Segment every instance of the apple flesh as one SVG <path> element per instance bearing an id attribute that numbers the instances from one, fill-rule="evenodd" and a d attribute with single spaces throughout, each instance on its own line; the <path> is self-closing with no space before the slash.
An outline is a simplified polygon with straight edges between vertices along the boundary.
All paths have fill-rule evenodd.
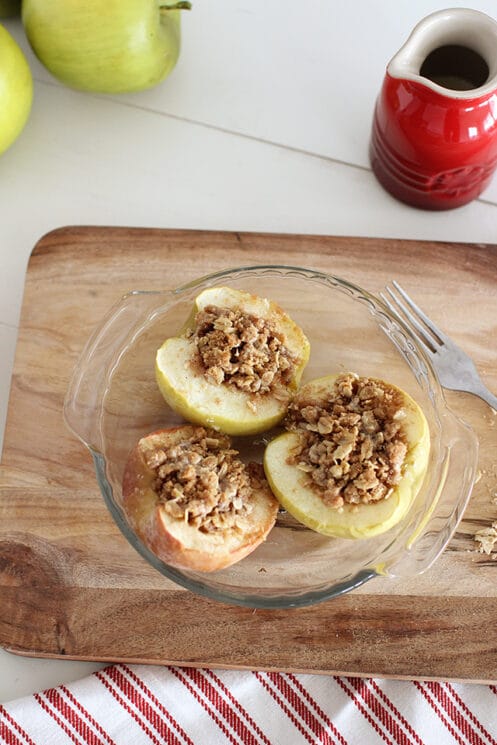
<path id="1" fill-rule="evenodd" d="M 180 9 L 189 7 L 189 3 L 160 4 L 155 0 L 117 0 L 74 2 L 70 0 L 22 0 L 22 18 L 28 41 L 39 60 L 57 79 L 69 86 L 81 90 L 105 93 L 115 93 L 137 91 L 155 86 L 171 72 L 178 60 L 180 49 Z"/>
<path id="2" fill-rule="evenodd" d="M 264 469 L 273 492 L 283 507 L 298 520 L 309 528 L 325 535 L 344 538 L 368 538 L 385 532 L 402 520 L 409 510 L 421 486 L 427 469 L 430 447 L 429 429 L 425 416 L 416 402 L 406 392 L 387 384 L 401 395 L 405 414 L 402 424 L 407 447 L 399 482 L 395 485 L 387 499 L 361 504 L 352 504 L 345 502 L 341 508 L 337 509 L 326 504 L 316 489 L 310 486 L 306 474 L 290 461 L 300 441 L 298 431 L 289 431 L 273 439 L 266 448 L 264 458 Z M 327 376 L 304 385 L 297 395 L 308 403 L 312 401 L 320 402 L 333 390 L 337 376 Z"/>
<path id="3" fill-rule="evenodd" d="M 9 148 L 18 137 L 23 129 L 29 117 L 33 94 L 33 86 L 30 68 L 22 51 L 16 42 L 4 27 L 0 25 L 0 154 Z"/>
<path id="4" fill-rule="evenodd" d="M 196 299 L 192 313 L 180 336 L 167 339 L 158 351 L 156 358 L 156 377 L 159 388 L 166 402 L 188 421 L 205 425 L 232 435 L 249 435 L 266 431 L 280 422 L 286 413 L 290 394 L 296 390 L 309 357 L 310 349 L 309 343 L 302 331 L 274 302 L 248 293 L 224 287 L 206 289 Z M 195 365 L 196 348 L 187 331 L 194 329 L 196 313 L 210 305 L 237 310 L 274 322 L 277 328 L 284 336 L 286 348 L 294 355 L 296 362 L 288 388 L 288 397 L 277 397 L 270 392 L 262 395 L 255 395 L 225 383 L 217 384 L 210 381 Z"/>
<path id="5" fill-rule="evenodd" d="M 233 527 L 213 532 L 203 532 L 183 518 L 173 518 L 164 507 L 156 490 L 157 471 L 150 467 L 150 453 L 180 445 L 197 434 L 200 429 L 187 425 L 165 430 L 159 430 L 141 439 L 131 453 L 126 464 L 123 480 L 123 507 L 132 528 L 147 547 L 165 563 L 176 567 L 204 572 L 219 570 L 240 561 L 264 541 L 274 524 L 279 506 L 266 481 L 261 467 L 256 476 L 250 473 L 250 497 L 251 511 L 245 519 L 244 527 Z M 219 438 L 223 447 L 230 448 L 230 438 L 207 431 Z"/>

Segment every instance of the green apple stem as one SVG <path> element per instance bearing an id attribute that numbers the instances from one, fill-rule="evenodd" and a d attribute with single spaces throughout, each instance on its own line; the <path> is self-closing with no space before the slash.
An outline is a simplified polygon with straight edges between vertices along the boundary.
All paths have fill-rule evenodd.
<path id="1" fill-rule="evenodd" d="M 176 10 L 191 10 L 192 6 L 191 2 L 187 0 L 179 0 L 172 4 L 162 4 L 158 6 L 161 11 Z"/>

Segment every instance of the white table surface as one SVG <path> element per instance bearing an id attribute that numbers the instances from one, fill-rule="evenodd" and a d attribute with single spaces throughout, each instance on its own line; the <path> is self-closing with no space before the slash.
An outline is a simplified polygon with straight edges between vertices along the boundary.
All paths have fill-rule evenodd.
<path id="1" fill-rule="evenodd" d="M 68 224 L 119 225 L 170 228 L 228 229 L 427 239 L 495 244 L 497 237 L 497 177 L 478 201 L 454 211 L 434 213 L 415 210 L 393 200 L 378 184 L 370 171 L 367 152 L 373 107 L 389 58 L 396 52 L 417 21 L 434 10 L 467 3 L 398 0 L 335 2 L 330 0 L 193 0 L 194 9 L 183 15 L 183 46 L 180 61 L 171 76 L 161 85 L 147 92 L 112 97 L 79 93 L 63 86 L 51 77 L 30 52 L 19 20 L 4 22 L 27 54 L 35 82 L 34 104 L 28 124 L 18 141 L 0 159 L 0 444 L 3 435 L 26 265 L 34 244 L 47 231 Z M 96 663 L 22 658 L 0 650 L 0 702 L 84 676 L 100 666 Z M 471 2 L 471 6 L 497 17 L 495 2 Z"/>

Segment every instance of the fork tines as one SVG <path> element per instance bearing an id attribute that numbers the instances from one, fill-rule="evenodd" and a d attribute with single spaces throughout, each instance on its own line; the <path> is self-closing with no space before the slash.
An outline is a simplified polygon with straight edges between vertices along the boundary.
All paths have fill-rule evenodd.
<path id="1" fill-rule="evenodd" d="M 431 351 L 436 352 L 437 348 L 446 343 L 447 337 L 431 320 L 407 294 L 399 284 L 393 279 L 392 286 L 385 286 L 388 297 L 383 293 L 379 293 L 381 298 L 395 317 L 407 324 L 415 334 L 419 341 Z"/>

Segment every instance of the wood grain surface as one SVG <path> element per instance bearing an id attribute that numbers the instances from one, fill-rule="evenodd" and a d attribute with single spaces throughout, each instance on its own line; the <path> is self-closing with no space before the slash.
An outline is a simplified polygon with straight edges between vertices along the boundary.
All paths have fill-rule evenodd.
<path id="1" fill-rule="evenodd" d="M 479 554 L 473 533 L 497 520 L 497 416 L 483 401 L 466 394 L 447 393 L 448 404 L 474 427 L 480 441 L 480 477 L 454 539 L 434 568 L 410 580 L 375 579 L 352 593 L 311 607 L 281 611 L 248 609 L 207 600 L 175 586 L 146 564 L 124 539 L 107 512 L 97 486 L 91 458 L 81 443 L 66 430 L 62 418 L 62 404 L 74 364 L 89 335 L 112 304 L 130 289 L 170 289 L 213 270 L 270 262 L 299 265 L 331 272 L 376 293 L 394 277 L 415 295 L 426 311 L 473 357 L 487 386 L 497 392 L 497 246 L 377 239 L 88 227 L 69 227 L 47 234 L 35 246 L 28 267 L 0 474 L 0 645 L 19 654 L 220 667 L 285 670 L 430 679 L 497 681 L 497 554 Z"/>

